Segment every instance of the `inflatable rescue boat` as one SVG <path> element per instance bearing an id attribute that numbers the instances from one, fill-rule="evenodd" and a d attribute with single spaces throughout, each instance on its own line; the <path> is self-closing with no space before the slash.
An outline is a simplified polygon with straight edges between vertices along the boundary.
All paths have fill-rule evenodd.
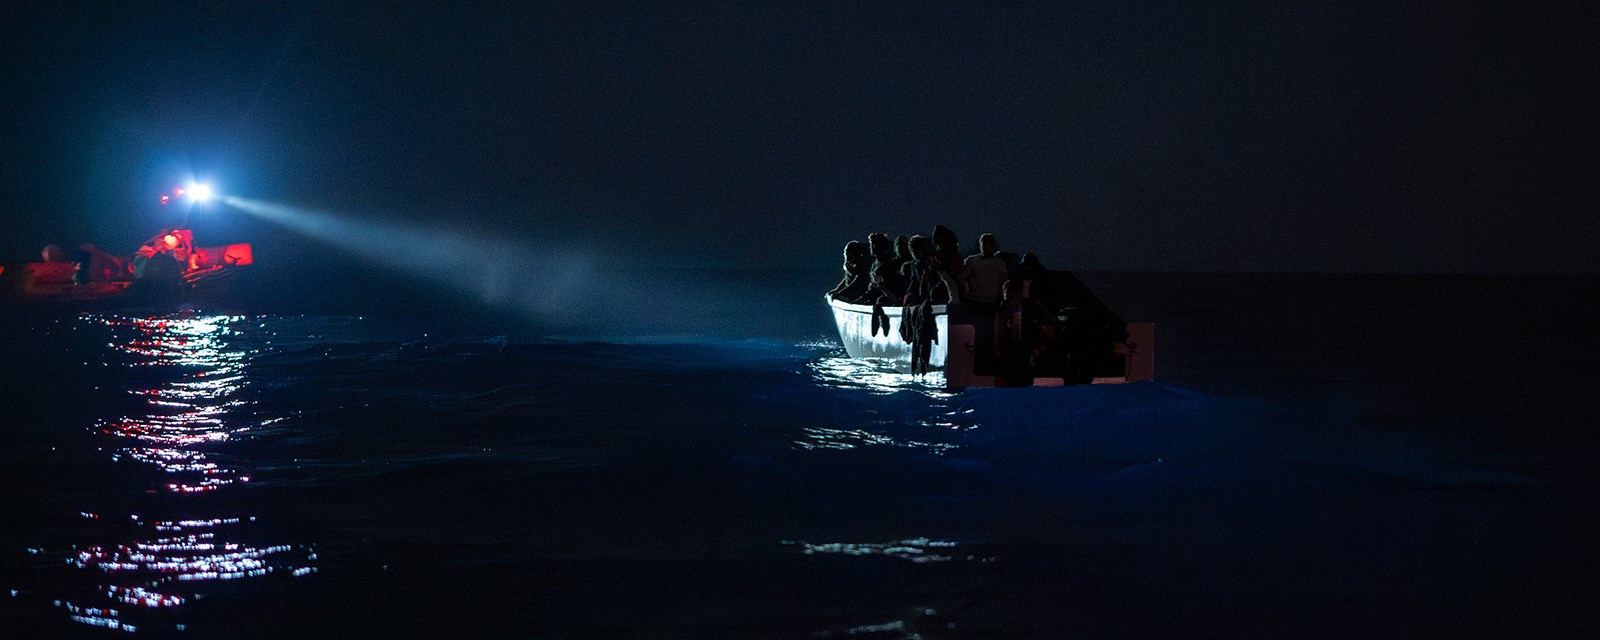
<path id="1" fill-rule="evenodd" d="M 19 308 L 47 308 L 90 309 L 214 300 L 230 291 L 234 274 L 253 263 L 253 250 L 247 243 L 195 248 L 190 230 L 172 229 L 158 234 L 145 243 L 130 257 L 112 256 L 87 244 L 70 253 L 55 247 L 47 248 L 43 255 L 47 261 L 0 264 L 0 306 Z"/>

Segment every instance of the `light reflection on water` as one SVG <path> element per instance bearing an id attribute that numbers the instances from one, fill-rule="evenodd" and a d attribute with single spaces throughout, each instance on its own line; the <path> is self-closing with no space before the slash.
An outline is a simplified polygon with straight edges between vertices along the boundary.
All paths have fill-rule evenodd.
<path id="1" fill-rule="evenodd" d="M 858 359 L 847 356 L 837 344 L 829 345 L 808 345 L 815 347 L 832 347 L 832 352 L 806 363 L 812 380 L 819 388 L 848 392 L 862 392 L 874 396 L 891 396 L 908 391 L 906 398 L 922 397 L 919 403 L 925 402 L 931 413 L 906 425 L 919 433 L 926 432 L 930 439 L 898 437 L 864 428 L 832 427 L 805 427 L 792 442 L 799 448 L 807 450 L 845 450 L 873 446 L 885 446 L 923 450 L 940 456 L 961 445 L 936 440 L 977 427 L 973 409 L 951 406 L 961 395 L 945 390 L 943 372 L 936 371 L 923 375 L 914 375 L 896 371 L 891 363 L 869 359 Z"/>
<path id="2" fill-rule="evenodd" d="M 923 394 L 933 398 L 947 398 L 954 395 L 944 390 L 945 382 L 943 371 L 934 371 L 921 375 L 916 375 L 898 372 L 889 363 L 866 359 L 858 359 L 845 356 L 841 350 L 838 354 L 819 358 L 808 365 L 817 384 L 828 388 L 866 391 L 878 395 L 887 395 L 903 391 L 909 391 Z"/>
<path id="3" fill-rule="evenodd" d="M 850 430 L 809 427 L 803 429 L 802 437 L 794 443 L 802 449 L 852 449 L 860 447 L 878 445 L 917 449 L 921 449 L 936 454 L 942 454 L 959 447 L 955 444 L 922 442 L 913 440 L 903 440 L 862 430 Z"/>
<path id="4" fill-rule="evenodd" d="M 241 489 L 251 480 L 248 474 L 217 459 L 218 449 L 244 436 L 260 424 L 240 395 L 247 382 L 246 370 L 251 353 L 230 327 L 243 318 L 205 315 L 143 318 L 86 315 L 88 321 L 107 327 L 114 337 L 108 347 L 131 356 L 130 368 L 171 367 L 180 372 L 148 388 L 130 388 L 129 393 L 142 400 L 135 414 L 98 422 L 95 430 L 118 444 L 109 457 L 114 462 L 132 462 L 154 471 L 152 486 L 114 488 L 106 493 L 167 494 L 185 497 Z M 178 498 L 178 502 L 153 502 L 159 512 L 182 512 L 164 518 L 162 513 L 127 514 L 103 520 L 122 523 L 114 541 L 73 546 L 64 558 L 68 567 L 86 574 L 94 589 L 51 601 L 73 622 L 126 632 L 185 629 L 173 616 L 197 596 L 200 583 L 254 578 L 276 573 L 298 577 L 315 572 L 316 553 L 310 547 L 285 544 L 259 545 L 244 541 L 245 529 L 257 518 L 228 512 L 217 500 L 191 505 L 192 498 Z M 103 521 L 100 514 L 82 512 L 82 518 Z"/>
<path id="5" fill-rule="evenodd" d="M 781 545 L 803 555 L 818 556 L 886 557 L 919 565 L 958 562 L 985 564 L 994 562 L 997 558 L 961 549 L 963 543 L 926 537 L 918 537 L 877 543 L 813 543 L 791 540 L 780 541 Z M 905 609 L 902 619 L 879 623 L 858 625 L 815 631 L 812 637 L 898 638 L 904 640 L 919 640 L 930 637 L 946 637 L 946 633 L 956 629 L 955 624 L 933 607 L 919 607 Z"/>
<path id="6" fill-rule="evenodd" d="M 828 543 L 814 544 L 801 541 L 782 541 L 783 545 L 797 548 L 804 555 L 829 554 L 838 554 L 854 556 L 869 556 L 876 555 L 896 558 L 918 564 L 934 562 L 946 562 L 956 559 L 955 550 L 959 544 L 955 542 L 920 537 L 881 543 Z M 966 559 L 977 559 L 969 555 Z"/>
<path id="7" fill-rule="evenodd" d="M 849 450 L 870 447 L 884 447 L 920 450 L 940 456 L 960 448 L 960 444 L 938 440 L 960 437 L 962 433 L 978 427 L 976 411 L 959 405 L 960 394 L 945 390 L 944 373 L 936 371 L 920 376 L 899 372 L 890 363 L 847 357 L 837 343 L 801 345 L 816 348 L 828 348 L 831 352 L 807 363 L 811 379 L 820 388 L 850 393 L 863 392 L 872 396 L 897 396 L 921 409 L 925 404 L 928 414 L 901 424 L 875 418 L 858 427 L 802 427 L 792 443 L 801 450 Z M 919 537 L 883 542 L 848 543 L 844 542 L 815 543 L 793 540 L 780 541 L 783 546 L 806 556 L 886 557 L 919 565 L 956 562 L 991 563 L 996 558 L 958 549 L 959 542 Z M 900 638 L 907 640 L 924 639 L 931 630 L 942 634 L 955 627 L 932 607 L 916 607 L 901 619 L 878 623 L 839 627 L 814 632 L 812 637 Z M 925 434 L 911 437 L 879 432 L 882 430 Z"/>
<path id="8" fill-rule="evenodd" d="M 112 457 L 115 462 L 127 457 L 157 468 L 167 476 L 166 490 L 179 493 L 199 493 L 249 481 L 249 477 L 215 462 L 201 446 L 226 441 L 248 432 L 251 426 L 236 424 L 228 417 L 246 405 L 237 397 L 244 384 L 244 370 L 248 350 L 231 346 L 229 325 L 243 318 L 223 316 L 136 318 L 109 316 L 95 319 L 119 333 L 132 333 L 134 339 L 112 342 L 113 347 L 136 356 L 130 365 L 136 367 L 170 365 L 182 367 L 183 376 L 153 388 L 133 389 L 129 392 L 145 399 L 145 408 L 137 415 L 102 422 L 99 426 L 103 434 L 136 442 L 117 450 Z"/>

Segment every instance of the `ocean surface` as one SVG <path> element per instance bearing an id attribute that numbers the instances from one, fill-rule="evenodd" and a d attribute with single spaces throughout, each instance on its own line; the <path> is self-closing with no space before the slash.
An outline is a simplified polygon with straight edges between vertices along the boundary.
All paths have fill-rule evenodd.
<path id="1" fill-rule="evenodd" d="M 844 358 L 820 295 L 836 278 L 830 271 L 666 271 L 610 280 L 607 290 L 514 305 L 358 273 L 338 283 L 258 282 L 242 302 L 210 308 L 0 316 L 0 637 L 365 638 L 1279 638 L 1592 637 L 1600 563 L 1600 278 L 1581 277 L 1079 274 L 1125 319 L 1157 322 L 1155 383 L 944 393 L 937 378 L 915 379 Z"/>

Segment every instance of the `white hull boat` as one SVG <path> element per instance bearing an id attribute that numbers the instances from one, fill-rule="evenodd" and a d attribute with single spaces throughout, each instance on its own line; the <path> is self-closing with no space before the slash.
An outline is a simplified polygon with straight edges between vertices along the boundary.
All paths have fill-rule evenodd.
<path id="1" fill-rule="evenodd" d="M 873 306 L 846 302 L 826 297 L 832 311 L 841 341 L 848 355 L 853 358 L 878 360 L 903 373 L 911 373 L 912 345 L 903 340 L 900 334 L 902 307 L 885 305 L 882 310 L 889 320 L 888 331 L 873 332 Z M 976 331 L 974 324 L 950 324 L 946 306 L 938 305 L 933 307 L 939 340 L 930 346 L 929 369 L 943 370 L 947 386 L 954 388 L 997 386 L 996 376 L 978 374 L 973 371 Z M 1113 346 L 1114 355 L 1121 361 L 1120 374 L 1093 377 L 1092 384 L 1119 384 L 1153 379 L 1155 323 L 1127 323 L 1128 339 Z M 1063 377 L 1032 377 L 1032 386 L 1060 386 L 1068 384 Z"/>

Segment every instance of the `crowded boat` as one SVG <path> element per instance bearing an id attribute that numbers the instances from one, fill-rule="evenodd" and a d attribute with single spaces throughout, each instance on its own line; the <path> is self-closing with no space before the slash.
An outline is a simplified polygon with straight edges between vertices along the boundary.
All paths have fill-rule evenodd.
<path id="1" fill-rule="evenodd" d="M 994 234 L 981 234 L 974 251 L 963 254 L 954 231 L 940 224 L 931 235 L 903 235 L 893 240 L 883 233 L 870 233 L 865 242 L 851 241 L 844 248 L 841 280 L 827 295 L 845 348 L 851 357 L 884 359 L 903 372 L 920 375 L 942 369 L 948 386 L 1050 386 L 1144 380 L 1153 377 L 1153 324 L 1125 322 L 1069 271 L 1047 269 L 1036 254 L 1003 252 Z"/>

